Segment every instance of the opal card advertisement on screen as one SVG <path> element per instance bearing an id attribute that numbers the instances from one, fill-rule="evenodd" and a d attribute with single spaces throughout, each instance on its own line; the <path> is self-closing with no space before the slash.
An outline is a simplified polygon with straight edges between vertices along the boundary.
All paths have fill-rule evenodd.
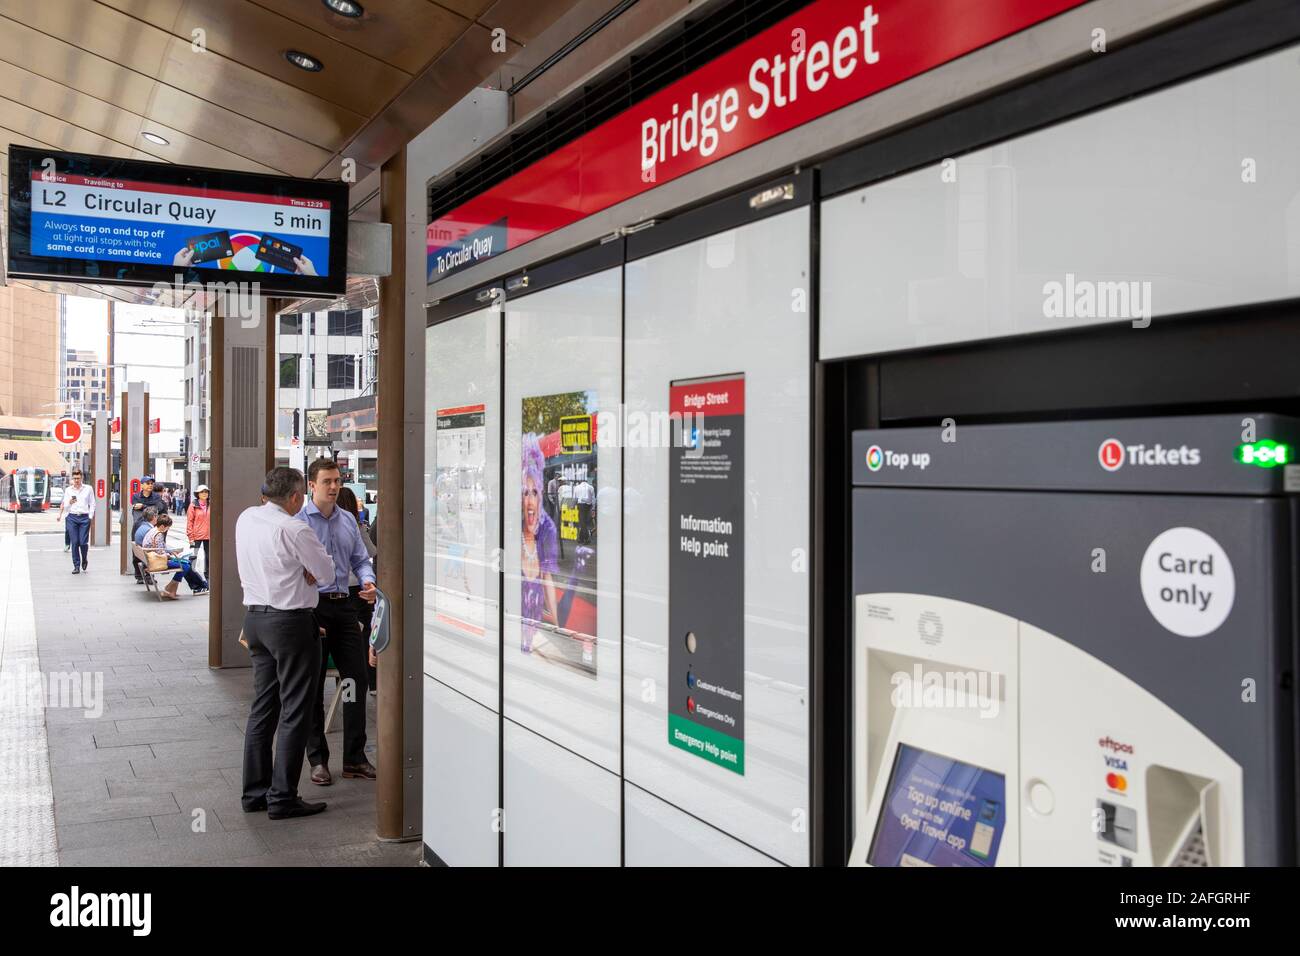
<path id="1" fill-rule="evenodd" d="M 1006 821 L 1005 775 L 900 743 L 868 861 L 874 866 L 994 867 Z"/>
<path id="2" fill-rule="evenodd" d="M 265 293 L 330 295 L 345 291 L 347 185 L 320 180 L 305 180 L 37 150 L 14 147 L 10 152 L 9 273 L 14 276 L 55 280 L 146 285 L 180 282 L 256 282 Z"/>

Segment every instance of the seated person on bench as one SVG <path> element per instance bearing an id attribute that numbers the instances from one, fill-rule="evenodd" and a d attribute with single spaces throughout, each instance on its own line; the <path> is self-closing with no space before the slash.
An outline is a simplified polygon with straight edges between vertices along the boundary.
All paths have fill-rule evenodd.
<path id="1" fill-rule="evenodd" d="M 150 506 L 144 509 L 141 515 L 141 519 L 133 531 L 133 540 L 135 544 L 143 546 L 145 536 L 151 532 L 156 521 L 158 513 L 154 507 Z M 142 570 L 138 560 L 133 554 L 132 559 L 136 574 L 136 584 L 144 583 L 141 574 Z"/>
<path id="2" fill-rule="evenodd" d="M 195 594 L 203 593 L 208 590 L 207 582 L 191 568 L 190 562 L 179 558 L 179 550 L 169 550 L 166 546 L 166 534 L 172 523 L 171 517 L 166 512 L 158 515 L 152 530 L 145 536 L 142 546 L 145 550 L 164 555 L 168 558 L 168 568 L 179 569 L 172 580 L 160 594 L 165 599 L 176 599 L 179 583 L 183 578 Z"/>

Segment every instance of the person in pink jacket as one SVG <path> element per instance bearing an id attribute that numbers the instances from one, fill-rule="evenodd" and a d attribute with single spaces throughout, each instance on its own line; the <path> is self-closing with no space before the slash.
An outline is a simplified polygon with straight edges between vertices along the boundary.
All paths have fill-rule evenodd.
<path id="1" fill-rule="evenodd" d="M 210 580 L 210 491 L 207 485 L 199 485 L 195 492 L 194 499 L 186 510 L 186 531 L 188 539 L 196 552 L 202 550 L 204 558 L 203 563 L 203 575 Z"/>

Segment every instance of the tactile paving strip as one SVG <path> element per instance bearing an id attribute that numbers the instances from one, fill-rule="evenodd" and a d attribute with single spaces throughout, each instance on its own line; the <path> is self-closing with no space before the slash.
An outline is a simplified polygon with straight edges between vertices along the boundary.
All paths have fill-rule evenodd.
<path id="1" fill-rule="evenodd" d="M 38 656 L 26 539 L 17 536 L 0 539 L 0 866 L 57 866 L 57 846 L 41 677 Z"/>

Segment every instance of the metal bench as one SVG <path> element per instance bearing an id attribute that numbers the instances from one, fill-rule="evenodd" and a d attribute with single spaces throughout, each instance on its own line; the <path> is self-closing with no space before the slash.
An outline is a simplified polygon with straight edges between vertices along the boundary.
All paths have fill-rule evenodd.
<path id="1" fill-rule="evenodd" d="M 148 553 L 140 544 L 132 543 L 132 553 L 139 562 L 141 574 L 147 591 L 152 590 L 156 595 L 159 601 L 163 601 L 162 592 L 157 580 L 158 574 L 169 578 L 176 573 L 176 569 L 169 568 L 157 571 L 149 571 L 148 566 Z"/>

